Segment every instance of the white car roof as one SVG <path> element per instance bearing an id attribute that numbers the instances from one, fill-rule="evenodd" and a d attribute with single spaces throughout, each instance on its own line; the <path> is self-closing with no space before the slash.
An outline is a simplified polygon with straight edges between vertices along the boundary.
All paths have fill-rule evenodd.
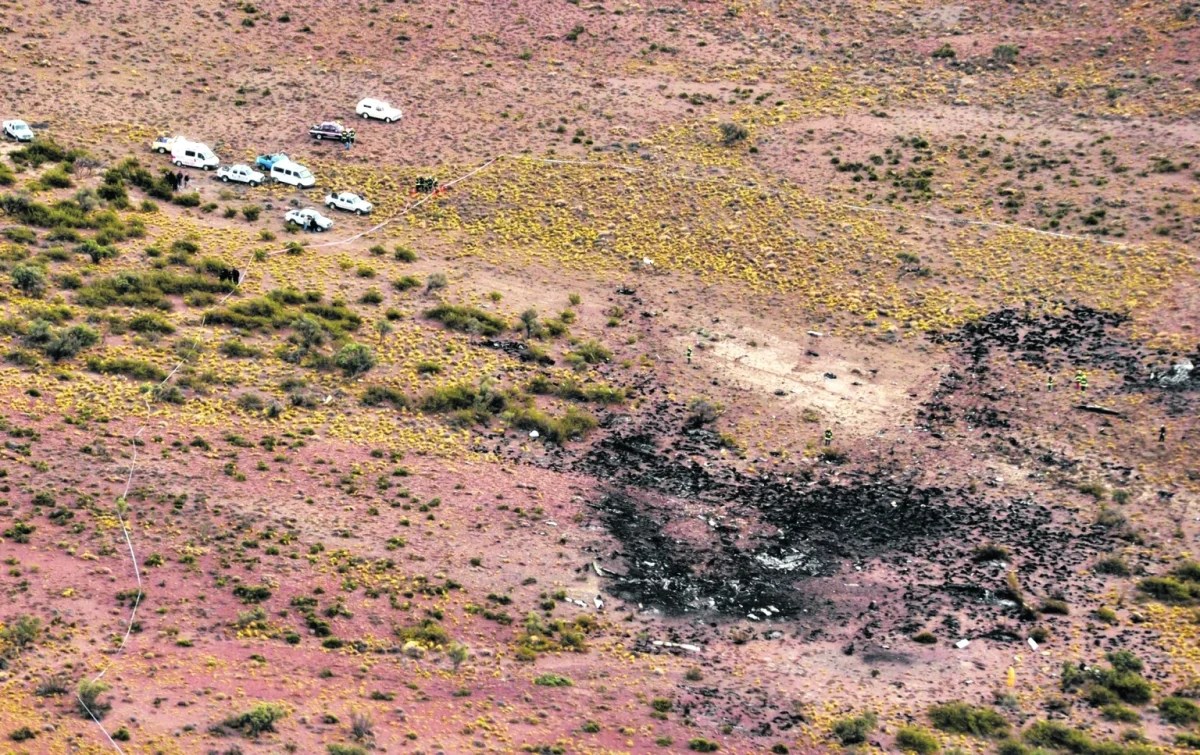
<path id="1" fill-rule="evenodd" d="M 15 119 L 4 122 L 6 126 L 19 127 L 23 126 L 28 128 L 28 124 L 22 120 L 18 119 Z"/>

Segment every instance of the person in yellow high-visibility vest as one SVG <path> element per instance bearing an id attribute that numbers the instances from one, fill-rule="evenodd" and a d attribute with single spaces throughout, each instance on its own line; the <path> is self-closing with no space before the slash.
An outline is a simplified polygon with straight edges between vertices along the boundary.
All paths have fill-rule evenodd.
<path id="1" fill-rule="evenodd" d="M 833 434 L 831 429 L 827 429 L 824 431 L 823 438 L 824 446 L 830 446 L 833 438 Z"/>

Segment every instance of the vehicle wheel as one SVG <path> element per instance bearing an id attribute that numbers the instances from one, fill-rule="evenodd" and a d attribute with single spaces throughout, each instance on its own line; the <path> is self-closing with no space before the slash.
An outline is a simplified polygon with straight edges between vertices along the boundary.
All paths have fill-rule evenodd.
<path id="1" fill-rule="evenodd" d="M 363 213 L 361 209 L 356 209 L 355 212 L 356 215 L 361 216 L 363 215 Z"/>
<path id="2" fill-rule="evenodd" d="M 211 170 L 211 166 L 205 165 L 203 166 L 203 170 L 207 172 L 207 171 Z"/>
<path id="3" fill-rule="evenodd" d="M 390 117 L 385 117 L 384 119 L 385 123 L 387 123 L 389 124 L 393 122 L 393 119 Z"/>
<path id="4" fill-rule="evenodd" d="M 328 208 L 332 210 L 335 207 L 333 203 L 328 203 L 326 204 L 327 208 Z"/>
<path id="5" fill-rule="evenodd" d="M 255 187 L 259 186 L 261 182 L 256 181 L 252 181 L 248 183 L 251 187 Z"/>
<path id="6" fill-rule="evenodd" d="M 317 141 L 323 140 L 323 136 L 320 134 L 318 134 L 313 136 Z"/>
<path id="7" fill-rule="evenodd" d="M 223 182 L 228 183 L 230 179 L 229 178 L 228 176 L 223 176 L 221 179 Z"/>
<path id="8" fill-rule="evenodd" d="M 369 114 L 367 113 L 362 113 L 361 116 L 363 119 L 367 119 L 369 118 Z"/>
<path id="9" fill-rule="evenodd" d="M 173 161 L 173 164 L 178 167 L 182 167 L 182 165 L 181 161 L 177 160 Z"/>

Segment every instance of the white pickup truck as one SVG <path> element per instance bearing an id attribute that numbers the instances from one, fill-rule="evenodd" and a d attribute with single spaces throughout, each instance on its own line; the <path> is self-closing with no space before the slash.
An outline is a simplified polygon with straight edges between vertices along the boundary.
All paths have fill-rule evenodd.
<path id="1" fill-rule="evenodd" d="M 223 167 L 219 168 L 216 174 L 217 178 L 227 183 L 231 181 L 245 183 L 251 186 L 257 186 L 261 184 L 265 177 L 263 173 L 256 171 L 244 164 L 235 164 L 237 165 Z"/>
<path id="2" fill-rule="evenodd" d="M 373 204 L 358 195 L 350 192 L 332 192 L 325 197 L 325 203 L 328 208 L 352 212 L 358 215 L 368 214 L 372 212 Z"/>

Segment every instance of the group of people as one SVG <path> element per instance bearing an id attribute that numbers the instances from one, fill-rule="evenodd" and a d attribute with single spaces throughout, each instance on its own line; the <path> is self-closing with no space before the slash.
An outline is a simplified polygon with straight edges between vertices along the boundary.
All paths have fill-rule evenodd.
<path id="1" fill-rule="evenodd" d="M 342 131 L 341 137 L 341 141 L 344 145 L 346 150 L 350 149 L 351 145 L 355 143 L 356 139 L 356 131 L 353 129 L 346 129 Z"/>
<path id="2" fill-rule="evenodd" d="M 174 192 L 178 191 L 182 188 L 186 188 L 190 182 L 190 177 L 181 172 L 175 172 L 167 171 L 164 176 Z"/>
<path id="3" fill-rule="evenodd" d="M 1073 378 L 1073 382 L 1077 385 L 1077 389 L 1081 392 L 1087 391 L 1088 381 L 1087 373 L 1082 370 L 1077 370 Z M 1047 377 L 1046 391 L 1055 391 L 1055 379 L 1053 375 Z"/>

